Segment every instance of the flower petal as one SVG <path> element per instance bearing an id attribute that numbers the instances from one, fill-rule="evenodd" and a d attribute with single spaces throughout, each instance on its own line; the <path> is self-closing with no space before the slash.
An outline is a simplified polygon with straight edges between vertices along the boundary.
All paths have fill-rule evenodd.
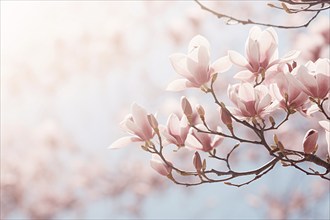
<path id="1" fill-rule="evenodd" d="M 254 78 L 254 74 L 249 70 L 244 70 L 239 72 L 233 77 L 233 78 L 244 81 L 245 82 L 251 82 Z"/>
<path id="2" fill-rule="evenodd" d="M 188 133 L 187 137 L 185 142 L 186 146 L 191 148 L 201 150 L 203 149 L 203 145 L 199 142 L 199 140 L 190 133 Z"/>
<path id="3" fill-rule="evenodd" d="M 293 51 L 290 51 L 287 53 L 281 58 L 279 63 L 286 63 L 291 61 L 295 59 L 300 56 L 301 51 L 295 50 L 291 50 Z"/>
<path id="4" fill-rule="evenodd" d="M 143 141 L 143 140 L 137 137 L 125 137 L 121 138 L 112 143 L 108 148 L 111 149 L 116 149 L 124 147 L 134 142 L 138 142 Z"/>
<path id="5" fill-rule="evenodd" d="M 167 86 L 166 90 L 169 91 L 181 91 L 192 86 L 189 86 L 190 84 L 188 80 L 184 79 L 178 79 L 173 81 Z"/>
<path id="6" fill-rule="evenodd" d="M 210 69 L 210 74 L 217 73 L 222 73 L 227 71 L 231 68 L 232 64 L 230 61 L 228 56 L 225 56 L 218 59 L 214 62 L 211 64 Z"/>
<path id="7" fill-rule="evenodd" d="M 249 64 L 245 57 L 242 56 L 242 55 L 235 51 L 229 50 L 228 53 L 229 60 L 234 64 L 239 66 L 242 67 L 247 67 Z"/>
<path id="8" fill-rule="evenodd" d="M 204 46 L 208 51 L 210 47 L 210 45 L 207 39 L 204 37 L 200 35 L 195 35 L 197 36 L 193 37 L 189 44 L 188 49 L 188 53 L 190 53 L 195 49 L 201 46 Z"/>
<path id="9" fill-rule="evenodd" d="M 177 73 L 186 78 L 189 80 L 193 80 L 193 77 L 189 71 L 187 67 L 187 61 L 188 57 L 184 54 L 176 53 L 177 54 L 172 54 L 169 58 L 171 63 L 173 67 L 176 72 Z"/>

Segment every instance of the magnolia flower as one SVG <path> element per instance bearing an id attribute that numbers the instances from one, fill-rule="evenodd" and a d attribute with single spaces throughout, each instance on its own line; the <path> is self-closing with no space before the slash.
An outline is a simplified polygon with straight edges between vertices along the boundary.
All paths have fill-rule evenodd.
<path id="1" fill-rule="evenodd" d="M 272 98 L 268 92 L 268 88 L 264 85 L 260 85 L 254 88 L 250 83 L 243 83 L 241 84 L 229 85 L 228 90 L 228 95 L 231 100 L 236 106 L 236 108 L 232 108 L 230 112 L 235 115 L 241 118 L 253 118 L 255 117 L 262 118 L 266 115 L 274 110 L 277 106 L 278 102 L 272 102 Z"/>
<path id="2" fill-rule="evenodd" d="M 318 131 L 314 130 L 315 129 L 310 129 L 306 134 L 303 140 L 303 146 L 304 152 L 308 154 L 312 154 L 317 148 Z"/>
<path id="3" fill-rule="evenodd" d="M 288 109 L 286 108 L 289 107 L 290 111 L 295 110 L 300 111 L 298 112 L 304 113 L 306 109 L 305 110 L 305 105 L 308 99 L 308 97 L 301 89 L 298 81 L 294 76 L 295 73 L 297 69 L 296 67 L 295 69 L 293 69 L 292 73 L 281 73 L 277 74 L 274 78 L 275 83 L 270 85 L 270 91 L 274 98 L 275 97 L 279 102 L 279 106 L 284 109 Z"/>
<path id="4" fill-rule="evenodd" d="M 300 86 L 303 91 L 308 95 L 314 98 L 321 99 L 323 99 L 328 95 L 330 87 L 330 70 L 329 72 L 330 66 L 330 60 L 325 58 L 323 59 L 319 59 L 314 63 L 310 61 L 304 66 L 300 66 L 297 72 L 297 78 L 300 82 Z"/>
<path id="5" fill-rule="evenodd" d="M 232 66 L 227 56 L 218 59 L 214 63 L 210 64 L 210 54 L 209 49 L 210 45 L 207 39 L 200 35 L 196 35 L 190 42 L 188 49 L 188 54 L 177 53 L 170 56 L 170 60 L 173 67 L 176 72 L 186 79 L 179 79 L 174 81 L 168 85 L 167 90 L 178 91 L 191 87 L 202 88 L 206 89 L 206 85 L 211 79 L 214 73 L 221 73 L 226 71 Z"/>
<path id="6" fill-rule="evenodd" d="M 170 166 L 169 165 L 173 165 L 169 162 L 168 162 L 169 164 L 168 166 L 164 161 L 162 161 L 160 157 L 157 155 L 153 154 L 152 157 L 152 159 L 150 161 L 150 166 L 156 171 L 160 174 L 164 176 L 166 176 L 170 175 L 172 171 L 172 167 Z"/>
<path id="7" fill-rule="evenodd" d="M 184 115 L 180 120 L 177 115 L 173 114 L 171 114 L 168 119 L 166 128 L 163 129 L 162 134 L 165 138 L 168 143 L 164 143 L 167 144 L 174 144 L 178 146 L 179 147 L 181 147 L 185 145 L 185 141 L 190 127 L 189 127 L 187 118 Z"/>
<path id="8" fill-rule="evenodd" d="M 151 138 L 152 139 L 154 135 L 153 130 L 148 120 L 148 115 L 145 109 L 138 105 L 139 104 L 134 103 L 133 105 L 132 103 L 131 110 L 132 114 L 130 114 L 120 123 L 124 130 L 128 133 L 132 135 L 133 136 L 124 137 L 119 139 L 113 143 L 111 145 L 109 148 L 120 148 L 125 146 L 133 142 L 149 142 Z"/>
<path id="9" fill-rule="evenodd" d="M 221 144 L 224 138 L 222 136 L 218 135 L 212 135 L 210 134 L 199 132 L 193 128 L 192 127 L 189 131 L 189 132 L 186 139 L 186 146 L 191 148 L 208 152 L 217 147 Z M 195 126 L 198 127 L 196 128 L 203 129 L 203 125 L 200 124 Z M 221 129 L 222 128 L 218 127 L 218 131 L 221 131 Z"/>
<path id="10" fill-rule="evenodd" d="M 279 59 L 278 56 L 278 36 L 273 28 L 268 28 L 262 31 L 259 27 L 255 26 L 250 30 L 248 38 L 246 42 L 245 47 L 246 58 L 241 55 L 235 51 L 228 51 L 228 55 L 231 62 L 236 65 L 245 68 L 235 75 L 234 78 L 250 82 L 260 74 L 264 75 L 270 68 L 277 64 L 281 63 L 285 63 L 291 61 L 299 56 L 300 52 L 296 51 L 291 51 L 286 54 L 283 58 Z"/>
<path id="11" fill-rule="evenodd" d="M 330 122 L 328 121 L 320 121 L 319 123 L 321 126 L 322 127 L 325 129 L 325 133 L 326 139 L 328 146 L 328 153 L 330 156 Z"/>

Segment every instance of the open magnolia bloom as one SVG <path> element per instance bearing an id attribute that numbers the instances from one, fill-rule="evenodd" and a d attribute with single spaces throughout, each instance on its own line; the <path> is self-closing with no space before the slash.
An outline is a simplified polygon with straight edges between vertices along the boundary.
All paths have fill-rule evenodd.
<path id="1" fill-rule="evenodd" d="M 330 157 L 330 122 L 325 120 L 323 121 L 319 121 L 319 123 L 321 126 L 322 127 L 325 129 L 325 135 L 328 146 L 328 154 Z"/>
<path id="2" fill-rule="evenodd" d="M 313 98 L 322 100 L 322 99 L 326 98 L 329 92 L 330 86 L 330 70 L 329 72 L 330 66 L 330 60 L 325 58 L 323 59 L 318 59 L 314 64 L 311 60 L 304 66 L 300 66 L 298 70 L 297 71 L 297 79 L 298 79 L 300 83 L 299 84 L 302 90 L 309 96 L 313 97 Z"/>
<path id="3" fill-rule="evenodd" d="M 246 58 L 237 52 L 232 50 L 228 51 L 228 55 L 231 62 L 236 65 L 245 69 L 236 74 L 233 78 L 239 79 L 243 81 L 250 82 L 254 81 L 257 76 L 258 78 L 260 74 L 263 79 L 265 76 L 267 71 L 272 67 L 277 64 L 290 62 L 298 57 L 300 53 L 299 51 L 290 51 L 283 57 L 279 59 L 278 56 L 278 36 L 273 28 L 268 28 L 262 31 L 259 27 L 255 26 L 250 30 L 248 38 L 246 42 L 245 47 Z"/>
<path id="4" fill-rule="evenodd" d="M 145 109 L 135 103 L 133 103 L 131 107 L 131 111 L 132 113 L 127 116 L 121 123 L 121 125 L 126 132 L 132 135 L 130 136 L 121 138 L 111 144 L 109 148 L 120 148 L 130 144 L 130 143 L 135 142 L 144 142 L 149 143 L 150 139 L 152 139 L 154 135 L 153 129 L 152 128 L 148 120 L 148 115 Z"/>
<path id="5" fill-rule="evenodd" d="M 177 53 L 170 56 L 170 60 L 173 67 L 176 72 L 186 79 L 179 79 L 172 82 L 168 85 L 167 90 L 178 91 L 191 87 L 201 88 L 204 89 L 208 87 L 206 85 L 211 79 L 214 73 L 221 73 L 227 71 L 232 65 L 227 56 L 218 59 L 214 63 L 210 64 L 210 46 L 208 40 L 200 35 L 196 35 L 190 42 L 188 49 L 188 54 Z"/>
<path id="6" fill-rule="evenodd" d="M 213 135 L 197 131 L 196 129 L 192 128 L 191 128 L 188 133 L 186 141 L 186 145 L 187 147 L 208 152 L 217 147 L 221 144 L 224 139 L 225 138 L 219 135 Z M 195 126 L 203 131 L 204 126 L 200 124 Z M 220 126 L 216 129 L 221 132 L 221 130 Z"/>
<path id="7" fill-rule="evenodd" d="M 256 118 L 262 118 L 266 115 L 275 110 L 278 104 L 278 101 L 273 101 L 271 95 L 270 95 L 267 87 L 263 85 L 260 85 L 256 87 L 249 83 L 244 83 L 240 84 L 229 85 L 228 90 L 228 95 L 230 99 L 236 106 L 236 108 L 228 108 L 234 115 L 240 118 L 245 118 L 249 119 Z"/>
<path id="8" fill-rule="evenodd" d="M 168 119 L 167 124 L 167 126 L 163 128 L 161 134 L 165 137 L 166 143 L 165 141 L 164 145 L 169 144 L 174 144 L 178 146 L 178 147 L 182 147 L 185 145 L 185 141 L 190 128 L 186 116 L 183 116 L 180 120 L 176 114 L 171 114 Z"/>
<path id="9" fill-rule="evenodd" d="M 275 83 L 270 85 L 270 91 L 274 98 L 275 97 L 279 102 L 279 106 L 287 111 L 289 107 L 290 112 L 294 111 L 298 111 L 303 114 L 305 114 L 306 110 L 306 106 L 305 105 L 308 100 L 308 96 L 301 90 L 298 80 L 294 76 L 297 69 L 296 67 L 295 69 L 293 69 L 292 73 L 288 72 L 285 73 L 283 72 L 278 73 L 273 79 Z"/>

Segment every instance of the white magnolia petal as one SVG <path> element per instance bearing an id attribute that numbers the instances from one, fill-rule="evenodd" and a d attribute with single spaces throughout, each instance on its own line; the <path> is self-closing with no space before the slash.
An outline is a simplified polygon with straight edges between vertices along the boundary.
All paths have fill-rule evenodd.
<path id="1" fill-rule="evenodd" d="M 268 106 L 270 105 L 271 101 L 271 96 L 268 94 L 266 95 L 262 98 L 258 104 L 257 108 L 256 108 L 258 112 L 264 109 Z"/>
<path id="2" fill-rule="evenodd" d="M 171 91 L 181 91 L 187 88 L 189 88 L 189 83 L 188 83 L 189 81 L 185 79 L 178 79 L 173 81 L 167 86 L 166 90 Z"/>
<path id="3" fill-rule="evenodd" d="M 261 54 L 260 53 L 259 42 L 255 40 L 249 39 L 248 47 L 246 52 L 247 56 L 247 58 L 250 62 L 252 66 L 260 64 L 259 63 Z"/>
<path id="4" fill-rule="evenodd" d="M 300 56 L 301 51 L 295 50 L 291 50 L 293 51 L 290 51 L 283 56 L 280 60 L 279 63 L 284 63 L 289 62 L 295 59 Z"/>
<path id="5" fill-rule="evenodd" d="M 238 72 L 233 78 L 240 80 L 242 80 L 244 82 L 249 82 L 253 81 L 254 77 L 254 75 L 251 71 L 247 70 L 243 70 L 243 71 Z"/>
<path id="6" fill-rule="evenodd" d="M 317 104 L 313 104 L 307 109 L 306 114 L 306 115 L 310 116 L 315 113 L 319 111 L 319 106 L 318 108 Z"/>
<path id="7" fill-rule="evenodd" d="M 124 147 L 134 142 L 138 142 L 143 141 L 143 140 L 137 137 L 125 137 L 121 138 L 112 143 L 108 148 L 111 149 L 116 149 Z"/>
<path id="8" fill-rule="evenodd" d="M 227 71 L 231 68 L 232 64 L 230 61 L 228 56 L 223 56 L 225 57 L 222 57 L 218 59 L 214 62 L 211 64 L 210 69 L 212 70 L 211 74 L 216 73 L 222 73 Z"/>
<path id="9" fill-rule="evenodd" d="M 170 133 L 175 135 L 179 135 L 180 133 L 180 121 L 177 115 L 172 113 L 169 117 L 167 122 L 167 126 Z"/>
<path id="10" fill-rule="evenodd" d="M 188 49 L 188 53 L 190 53 L 195 49 L 201 46 L 203 46 L 207 48 L 208 51 L 210 47 L 210 45 L 207 39 L 204 37 L 200 35 L 195 35 L 197 36 L 193 37 L 189 44 Z"/>
<path id="11" fill-rule="evenodd" d="M 248 83 L 244 83 L 242 84 L 241 84 L 239 88 L 238 95 L 240 99 L 246 102 L 255 100 L 256 99 L 255 94 L 254 88 L 253 88 L 252 84 Z"/>
<path id="12" fill-rule="evenodd" d="M 192 76 L 187 67 L 187 55 L 178 53 L 174 54 L 172 54 L 169 58 L 172 65 L 176 73 L 179 74 L 188 79 L 192 78 Z"/>
<path id="13" fill-rule="evenodd" d="M 320 126 L 324 128 L 325 130 L 330 132 L 330 121 L 322 120 L 324 121 L 319 121 Z"/>
<path id="14" fill-rule="evenodd" d="M 330 60 L 327 58 L 322 58 L 318 59 L 315 63 L 316 66 L 315 71 L 316 73 L 320 73 L 325 75 L 330 76 Z"/>
<path id="15" fill-rule="evenodd" d="M 308 69 L 304 66 L 300 66 L 297 70 L 297 74 L 296 76 L 300 83 L 299 82 L 299 86 L 304 90 L 304 92 L 311 96 L 317 95 L 317 83 L 316 79 L 312 75 L 308 73 Z"/>
<path id="16" fill-rule="evenodd" d="M 199 150 L 203 149 L 203 146 L 198 139 L 191 134 L 189 133 L 187 136 L 185 143 L 186 146 L 194 149 L 199 149 Z"/>
<path id="17" fill-rule="evenodd" d="M 134 122 L 139 130 L 141 131 L 142 135 L 146 138 L 151 138 L 152 136 L 152 129 L 150 125 L 147 117 L 148 113 L 147 112 L 144 108 L 139 105 L 135 103 L 133 103 L 131 107 L 132 117 L 133 115 Z"/>
<path id="18" fill-rule="evenodd" d="M 235 51 L 229 50 L 228 53 L 229 60 L 234 64 L 239 66 L 242 67 L 247 67 L 249 64 L 245 57 L 242 56 L 242 55 Z"/>
<path id="19" fill-rule="evenodd" d="M 205 46 L 200 46 L 198 50 L 198 61 L 199 67 L 200 65 L 203 69 L 207 69 L 209 65 L 210 61 L 210 54 L 208 50 Z"/>

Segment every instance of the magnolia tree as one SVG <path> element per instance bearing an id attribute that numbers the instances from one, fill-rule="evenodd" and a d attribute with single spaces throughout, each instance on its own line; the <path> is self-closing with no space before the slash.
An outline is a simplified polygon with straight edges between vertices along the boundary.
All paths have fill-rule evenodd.
<path id="1" fill-rule="evenodd" d="M 120 123 L 129 136 L 121 138 L 113 143 L 110 148 L 119 148 L 132 143 L 138 143 L 143 150 L 151 154 L 150 166 L 162 175 L 167 177 L 176 184 L 188 186 L 219 182 L 238 187 L 248 184 L 264 176 L 279 163 L 286 167 L 291 167 L 310 176 L 316 176 L 329 181 L 330 163 L 330 133 L 330 107 L 329 103 L 330 75 L 329 71 L 330 63 L 329 58 L 320 58 L 313 62 L 297 63 L 301 51 L 294 50 L 280 56 L 278 52 L 278 35 L 271 26 L 264 30 L 257 26 L 253 26 L 250 31 L 245 44 L 245 56 L 230 49 L 226 55 L 212 62 L 210 60 L 210 45 L 207 39 L 200 35 L 195 36 L 189 43 L 187 54 L 178 53 L 170 55 L 170 60 L 175 72 L 183 77 L 168 84 L 167 90 L 179 91 L 197 88 L 206 95 L 211 96 L 214 102 L 213 108 L 217 109 L 219 116 L 209 116 L 201 105 L 192 106 L 187 97 L 181 97 L 181 103 L 182 115 L 172 114 L 168 117 L 166 125 L 159 124 L 155 116 L 137 104 L 132 104 L 131 113 Z M 269 157 L 269 161 L 260 167 L 242 171 L 236 170 L 233 166 L 234 155 L 252 145 L 256 146 Z M 280 129 L 291 123 L 304 123 L 311 120 L 322 127 L 325 134 L 327 145 L 319 137 L 319 133 L 314 126 L 304 131 L 305 135 L 298 146 L 290 146 L 290 142 L 279 136 Z M 166 151 L 170 151 L 175 146 L 174 154 L 183 149 L 193 152 L 191 160 L 191 169 L 184 169 L 167 155 Z M 228 85 L 227 91 L 216 90 L 215 84 L 231 67 L 238 71 L 233 77 L 238 83 Z M 227 147 L 226 140 L 232 140 L 230 148 L 226 153 L 220 152 L 222 148 Z M 227 92 L 227 99 L 220 100 L 219 95 Z M 327 148 L 327 154 L 318 154 L 318 150 L 323 152 Z M 295 135 L 293 131 L 288 130 L 284 132 L 291 132 Z M 298 116 L 300 121 L 295 120 Z M 227 102 L 228 98 L 232 103 Z"/>

